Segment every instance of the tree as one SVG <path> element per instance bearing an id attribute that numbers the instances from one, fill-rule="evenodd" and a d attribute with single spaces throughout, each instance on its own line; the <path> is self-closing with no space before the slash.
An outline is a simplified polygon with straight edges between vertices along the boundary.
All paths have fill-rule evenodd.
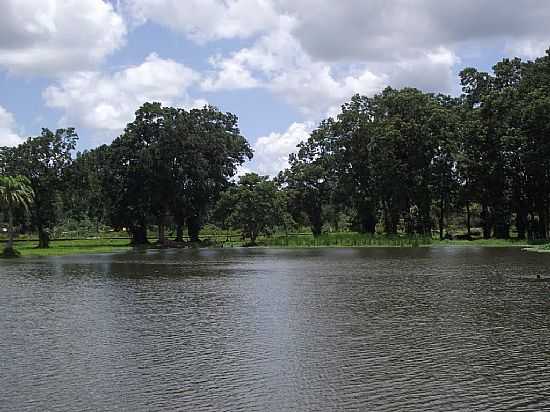
<path id="1" fill-rule="evenodd" d="M 272 233 L 275 227 L 285 223 L 285 201 L 283 193 L 279 190 L 275 182 L 269 180 L 267 176 L 260 176 L 254 173 L 248 173 L 240 178 L 239 183 L 223 192 L 217 204 L 217 213 L 232 228 L 241 230 L 243 237 L 250 239 L 250 244 L 255 245 L 258 236 L 262 234 L 266 235 Z"/>
<path id="2" fill-rule="evenodd" d="M 157 224 L 159 231 L 159 244 L 165 241 L 165 225 L 171 217 L 178 226 L 178 241 L 182 238 L 181 228 L 186 224 L 191 241 L 198 241 L 200 229 L 210 210 L 218 198 L 221 191 L 229 185 L 229 179 L 235 175 L 237 167 L 253 154 L 245 138 L 239 134 L 237 117 L 229 113 L 223 113 L 213 106 L 190 110 L 168 107 L 162 107 L 160 103 L 146 103 L 136 111 L 136 119 L 128 124 L 123 134 L 115 139 L 112 144 L 101 148 L 102 155 L 97 155 L 98 159 L 106 164 L 102 181 L 104 194 L 108 205 L 107 216 L 109 223 L 116 228 L 128 228 L 134 245 L 147 244 L 147 228 L 148 224 Z"/>
<path id="3" fill-rule="evenodd" d="M 0 156 L 4 173 L 10 175 L 21 175 L 27 177 L 34 192 L 34 201 L 30 210 L 32 226 L 38 231 L 39 239 L 39 248 L 48 248 L 50 237 L 49 233 L 59 220 L 61 198 L 60 194 L 67 189 L 65 182 L 65 173 L 73 161 L 71 154 L 75 148 L 78 137 L 73 128 L 68 129 L 59 129 L 53 132 L 48 129 L 43 129 L 40 135 L 33 138 L 29 137 L 26 141 L 16 147 L 10 148 L 2 148 Z"/>
<path id="4" fill-rule="evenodd" d="M 230 179 L 236 174 L 238 166 L 244 163 L 245 159 L 252 159 L 252 151 L 247 141 L 240 133 L 237 116 L 230 113 L 222 113 L 214 106 L 206 106 L 201 109 L 194 109 L 188 112 L 180 110 L 173 133 L 173 143 L 168 146 L 169 153 L 174 153 L 172 173 L 174 183 L 173 190 L 174 195 L 173 212 L 177 222 L 180 226 L 186 223 L 190 240 L 194 242 L 199 241 L 199 232 L 209 213 L 219 199 L 220 193 L 230 185 Z"/>
<path id="5" fill-rule="evenodd" d="M 318 128 L 312 132 L 308 139 L 298 145 L 298 153 L 289 155 L 289 168 L 281 172 L 277 179 L 284 187 L 289 199 L 289 205 L 295 220 L 299 222 L 303 220 L 300 215 L 304 214 L 314 236 L 319 236 L 322 232 L 325 217 L 323 212 L 327 205 L 334 204 L 337 181 L 337 176 L 335 168 L 336 160 L 333 143 L 334 136 L 333 119 L 328 119 L 320 124 Z"/>
<path id="6" fill-rule="evenodd" d="M 22 209 L 28 211 L 33 201 L 34 194 L 29 181 L 26 177 L 18 175 L 19 176 L 0 176 L 0 208 L 6 212 L 8 221 L 8 240 L 3 251 L 3 257 L 16 256 L 19 254 L 13 249 L 14 235 L 14 214 L 17 209 Z"/>

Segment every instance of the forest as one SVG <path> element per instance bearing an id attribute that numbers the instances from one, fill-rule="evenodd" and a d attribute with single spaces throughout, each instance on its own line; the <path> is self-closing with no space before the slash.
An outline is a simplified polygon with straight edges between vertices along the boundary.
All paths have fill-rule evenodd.
<path id="1" fill-rule="evenodd" d="M 147 102 L 137 109 L 135 118 L 112 143 L 76 153 L 78 135 L 74 129 L 43 130 L 39 136 L 31 137 L 17 147 L 0 147 L 0 204 L 10 247 L 16 233 L 35 233 L 40 248 L 47 248 L 55 228 L 71 222 L 86 222 L 96 227 L 128 232 L 133 245 L 148 244 L 153 229 L 159 242 L 198 242 L 204 225 L 237 232 L 254 244 L 260 236 L 307 228 L 315 236 L 342 231 L 373 234 L 475 238 L 548 239 L 550 223 L 550 49 L 544 56 L 528 62 L 517 58 L 500 60 L 490 73 L 468 67 L 460 72 L 461 96 L 428 93 L 412 88 L 395 89 L 390 87 L 371 97 L 356 95 L 343 105 L 339 115 L 322 121 L 289 158 L 289 167 L 272 177 L 250 173 L 237 177 L 239 167 L 254 156 L 251 147 L 238 128 L 238 117 L 211 106 L 189 110 Z"/>

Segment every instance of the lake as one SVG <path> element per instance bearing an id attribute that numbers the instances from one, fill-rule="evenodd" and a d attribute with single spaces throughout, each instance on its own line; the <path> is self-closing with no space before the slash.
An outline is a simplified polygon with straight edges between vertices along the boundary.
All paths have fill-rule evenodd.
<path id="1" fill-rule="evenodd" d="M 133 252 L 121 254 L 0 261 L 0 409 L 8 411 L 47 410 L 72 411 L 120 410 L 139 411 L 174 410 L 203 411 L 328 411 L 351 410 L 388 411 L 550 410 L 550 283 L 525 281 L 539 274 L 550 277 L 550 254 L 527 253 L 513 248 L 456 247 L 407 249 L 216 249 Z"/>

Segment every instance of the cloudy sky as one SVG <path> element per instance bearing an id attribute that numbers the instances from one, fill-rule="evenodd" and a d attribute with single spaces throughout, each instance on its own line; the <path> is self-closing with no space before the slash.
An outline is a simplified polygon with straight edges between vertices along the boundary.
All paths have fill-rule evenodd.
<path id="1" fill-rule="evenodd" d="M 372 94 L 387 86 L 415 86 L 427 91 L 460 93 L 457 74 L 466 65 L 488 70 L 500 58 L 510 56 L 532 58 L 543 54 L 550 44 L 550 2 L 546 0 L 415 0 L 7 0 L 0 0 L 0 146 L 17 144 L 24 137 L 38 134 L 41 128 L 75 127 L 80 136 L 79 150 L 111 141 L 133 117 L 135 109 L 144 101 L 160 101 L 165 104 L 189 108 L 209 103 L 239 115 L 241 130 L 255 149 L 255 160 L 246 167 L 264 174 L 272 174 L 284 167 L 288 154 L 320 119 L 337 113 L 339 106 L 355 93 Z"/>

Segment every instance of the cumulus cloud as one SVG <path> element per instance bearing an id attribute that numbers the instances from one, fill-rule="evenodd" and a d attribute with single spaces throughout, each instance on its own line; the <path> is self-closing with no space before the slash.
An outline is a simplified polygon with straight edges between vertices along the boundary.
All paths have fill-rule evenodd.
<path id="1" fill-rule="evenodd" d="M 258 87 L 260 83 L 245 66 L 238 61 L 231 59 L 225 59 L 218 55 L 210 58 L 209 61 L 211 65 L 214 69 L 211 74 L 202 81 L 201 86 L 205 91 L 215 91 L 233 89 L 242 89 Z"/>
<path id="2" fill-rule="evenodd" d="M 245 168 L 245 172 L 253 171 L 261 175 L 269 175 L 273 177 L 280 171 L 288 167 L 288 160 L 289 154 L 297 151 L 296 146 L 301 142 L 307 139 L 313 128 L 313 122 L 307 122 L 303 123 L 292 123 L 285 132 L 281 133 L 274 132 L 262 137 L 258 138 L 253 146 L 254 152 L 254 157 L 252 162 Z"/>
<path id="3" fill-rule="evenodd" d="M 218 56 L 212 62 L 216 72 L 204 80 L 203 85 L 206 89 L 216 88 L 235 89 L 253 87 L 263 87 L 268 89 L 302 111 L 308 117 L 317 117 L 325 115 L 330 108 L 340 105 L 355 93 L 369 94 L 380 90 L 386 83 L 385 76 L 372 73 L 363 64 L 337 71 L 329 64 L 311 60 L 290 32 L 297 21 L 283 16 L 279 21 L 277 29 L 260 37 L 251 47 L 241 49 L 224 58 Z"/>
<path id="4" fill-rule="evenodd" d="M 431 91 L 456 92 L 455 68 L 462 47 L 483 47 L 484 42 L 499 43 L 502 48 L 527 57 L 541 53 L 550 41 L 550 4 L 534 0 L 515 2 L 464 0 L 423 0 L 419 1 L 351 0 L 336 3 L 332 0 L 203 0 L 192 0 L 184 4 L 175 0 L 126 0 L 127 7 L 133 16 L 163 24 L 196 40 L 205 41 L 223 38 L 252 37 L 252 44 L 237 51 L 211 58 L 213 72 L 205 77 L 201 87 L 209 91 L 263 87 L 270 89 L 309 116 L 323 112 L 330 112 L 353 93 L 374 93 L 385 85 L 413 86 Z"/>
<path id="5" fill-rule="evenodd" d="M 495 0 L 453 0 L 449 1 L 431 0 L 410 1 L 406 0 L 389 1 L 381 0 L 348 0 L 340 3 L 330 0 L 277 0 L 279 11 L 296 17 L 300 21 L 293 33 L 308 53 L 315 58 L 327 61 L 351 60 L 392 61 L 416 58 L 427 51 L 443 47 L 451 48 L 464 43 L 500 39 L 527 39 L 550 40 L 550 3 L 537 0 L 526 0 L 518 2 Z"/>
<path id="6" fill-rule="evenodd" d="M 68 75 L 46 89 L 42 96 L 49 107 L 64 109 L 64 122 L 73 122 L 90 128 L 117 131 L 122 130 L 129 121 L 133 120 L 135 110 L 146 101 L 158 101 L 168 105 L 176 105 L 188 107 L 205 105 L 205 100 L 192 100 L 186 90 L 199 79 L 198 74 L 184 65 L 169 59 L 164 59 L 153 53 L 148 56 L 143 63 L 120 70 L 113 73 L 104 73 L 96 71 L 79 72 Z"/>
<path id="7" fill-rule="evenodd" d="M 0 18 L 0 65 L 13 72 L 22 73 L 56 74 L 60 71 L 68 71 L 92 67 L 102 61 L 105 57 L 124 44 L 126 33 L 126 26 L 121 16 L 117 14 L 110 3 L 102 0 L 3 0 Z"/>
<path id="8" fill-rule="evenodd" d="M 162 24 L 176 31 L 183 32 L 192 39 L 200 43 L 205 41 L 231 38 L 245 38 L 270 28 L 276 21 L 277 17 L 272 0 L 187 0 L 183 2 L 179 0 L 123 0 L 122 4 L 127 13 L 138 23 L 148 21 Z"/>
<path id="9" fill-rule="evenodd" d="M 24 138 L 19 135 L 15 129 L 16 128 L 14 116 L 4 108 L 0 105 L 0 147 L 5 146 L 15 146 L 23 142 Z"/>

